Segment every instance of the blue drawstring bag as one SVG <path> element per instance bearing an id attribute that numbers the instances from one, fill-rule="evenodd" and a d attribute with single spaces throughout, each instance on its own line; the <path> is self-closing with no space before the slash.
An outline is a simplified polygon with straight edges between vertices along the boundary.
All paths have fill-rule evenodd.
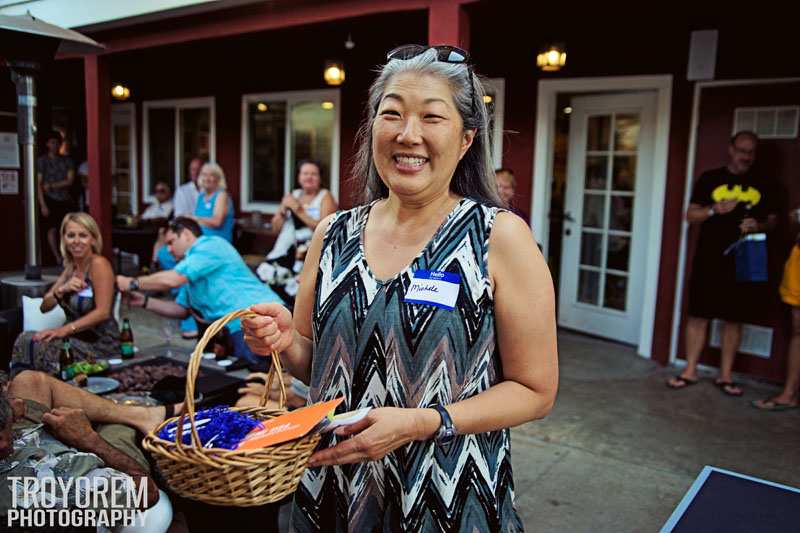
<path id="1" fill-rule="evenodd" d="M 725 252 L 727 256 L 732 250 L 735 254 L 736 282 L 764 282 L 768 281 L 768 275 L 767 242 L 765 233 L 752 233 L 744 236 L 728 248 Z"/>

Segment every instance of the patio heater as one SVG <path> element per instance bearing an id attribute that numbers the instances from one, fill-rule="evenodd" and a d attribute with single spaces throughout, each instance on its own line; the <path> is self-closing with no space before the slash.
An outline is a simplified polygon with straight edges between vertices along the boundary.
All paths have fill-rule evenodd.
<path id="1" fill-rule="evenodd" d="M 44 22 L 27 13 L 26 15 L 0 15 L 0 57 L 11 70 L 11 77 L 16 86 L 17 102 L 17 119 L 18 141 L 22 148 L 22 175 L 25 209 L 25 242 L 26 258 L 24 276 L 12 276 L 0 280 L 3 290 L 1 303 L 3 308 L 9 307 L 7 289 L 11 287 L 14 293 L 41 294 L 49 283 L 42 279 L 37 222 L 36 181 L 35 163 L 36 159 L 35 147 L 37 126 L 36 119 L 37 98 L 36 93 L 37 78 L 44 64 L 54 59 L 56 52 L 70 54 L 83 54 L 100 51 L 105 47 L 79 33 Z"/>

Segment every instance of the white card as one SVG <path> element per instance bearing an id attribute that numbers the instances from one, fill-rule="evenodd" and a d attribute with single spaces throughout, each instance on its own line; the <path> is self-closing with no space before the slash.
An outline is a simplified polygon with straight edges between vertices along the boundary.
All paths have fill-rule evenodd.
<path id="1" fill-rule="evenodd" d="M 454 310 L 460 286 L 460 275 L 448 272 L 421 270 L 416 270 L 414 274 L 409 287 L 405 295 L 404 301 L 408 303 L 431 305 L 450 310 Z"/>

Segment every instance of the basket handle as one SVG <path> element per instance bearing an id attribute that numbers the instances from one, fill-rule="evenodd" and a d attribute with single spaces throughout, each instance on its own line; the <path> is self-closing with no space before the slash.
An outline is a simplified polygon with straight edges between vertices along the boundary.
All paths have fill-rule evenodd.
<path id="1" fill-rule="evenodd" d="M 208 327 L 203 336 L 198 342 L 192 353 L 187 370 L 184 404 L 184 410 L 178 421 L 176 429 L 176 445 L 182 452 L 182 437 L 184 420 L 187 415 L 190 421 L 192 445 L 197 449 L 201 446 L 195 423 L 195 383 L 202 358 L 203 352 L 210 340 L 231 321 L 241 318 L 253 318 L 259 316 L 248 308 L 232 312 L 215 321 Z M 268 376 L 268 382 L 260 399 L 259 406 L 264 407 L 268 398 L 271 387 L 276 374 L 280 388 L 279 409 L 284 409 L 286 402 L 286 391 L 282 375 L 282 366 L 278 353 L 274 351 L 271 354 L 272 362 Z"/>

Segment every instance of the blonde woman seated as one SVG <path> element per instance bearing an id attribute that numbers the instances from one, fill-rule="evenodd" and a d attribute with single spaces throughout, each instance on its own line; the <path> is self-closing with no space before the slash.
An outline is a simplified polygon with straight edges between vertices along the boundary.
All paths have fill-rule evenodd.
<path id="1" fill-rule="evenodd" d="M 38 370 L 56 375 L 59 370 L 59 353 L 64 339 L 69 339 L 72 356 L 77 361 L 110 357 L 120 353 L 119 326 L 111 314 L 115 292 L 114 274 L 110 263 L 102 254 L 102 239 L 96 221 L 86 213 L 73 212 L 66 215 L 61 223 L 60 234 L 60 249 L 64 262 L 64 270 L 44 297 L 41 306 L 41 312 L 48 312 L 58 305 L 62 307 L 67 318 L 66 325 L 37 332 L 29 331 L 21 333 L 16 340 L 12 351 L 11 370 L 12 377 L 24 370 Z"/>

